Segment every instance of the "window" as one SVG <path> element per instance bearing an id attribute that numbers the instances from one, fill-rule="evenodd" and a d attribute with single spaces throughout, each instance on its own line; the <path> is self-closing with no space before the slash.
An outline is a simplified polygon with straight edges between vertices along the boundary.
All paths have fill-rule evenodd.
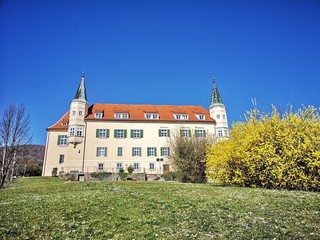
<path id="1" fill-rule="evenodd" d="M 74 136 L 75 134 L 75 128 L 73 127 L 72 126 L 69 130 L 69 132 L 70 136 Z"/>
<path id="2" fill-rule="evenodd" d="M 169 147 L 161 147 L 161 156 L 169 156 Z"/>
<path id="3" fill-rule="evenodd" d="M 226 115 L 222 115 L 223 119 L 226 119 Z"/>
<path id="4" fill-rule="evenodd" d="M 96 137 L 99 138 L 109 138 L 109 129 L 96 129 Z"/>
<path id="5" fill-rule="evenodd" d="M 170 137 L 170 133 L 169 129 L 159 129 L 159 137 Z"/>
<path id="6" fill-rule="evenodd" d="M 148 147 L 147 150 L 147 156 L 157 156 L 157 151 L 155 150 L 158 150 L 154 147 Z"/>
<path id="7" fill-rule="evenodd" d="M 114 116 L 115 119 L 128 119 L 129 118 L 129 114 L 127 113 L 115 113 Z"/>
<path id="8" fill-rule="evenodd" d="M 81 127 L 77 127 L 77 136 L 82 136 L 83 132 L 83 128 Z"/>
<path id="9" fill-rule="evenodd" d="M 181 137 L 190 137 L 191 135 L 191 130 L 187 129 L 182 129 L 180 133 L 181 135 Z"/>
<path id="10" fill-rule="evenodd" d="M 72 115 L 75 116 L 76 115 L 76 111 L 72 111 Z"/>
<path id="11" fill-rule="evenodd" d="M 220 119 L 220 114 L 218 114 L 217 117 L 217 119 Z"/>
<path id="12" fill-rule="evenodd" d="M 145 119 L 159 119 L 159 114 L 155 113 L 145 113 Z"/>
<path id="13" fill-rule="evenodd" d="M 123 169 L 123 164 L 121 163 L 117 163 L 116 166 L 117 170 Z"/>
<path id="14" fill-rule="evenodd" d="M 134 163 L 133 166 L 134 171 L 135 170 L 139 170 L 140 168 L 139 163 Z"/>
<path id="15" fill-rule="evenodd" d="M 67 144 L 67 135 L 58 135 L 57 145 L 64 146 L 68 145 Z"/>
<path id="16" fill-rule="evenodd" d="M 224 131 L 224 135 L 227 136 L 229 136 L 228 130 L 226 128 Z"/>
<path id="17" fill-rule="evenodd" d="M 83 111 L 79 111 L 79 115 L 82 116 L 83 115 Z"/>
<path id="18" fill-rule="evenodd" d="M 61 123 L 62 126 L 68 126 L 68 123 L 66 122 Z"/>
<path id="19" fill-rule="evenodd" d="M 117 150 L 117 156 L 123 156 L 123 147 L 118 147 Z"/>
<path id="20" fill-rule="evenodd" d="M 206 133 L 204 129 L 196 129 L 195 132 L 195 136 L 198 137 L 205 137 L 206 135 Z"/>
<path id="21" fill-rule="evenodd" d="M 155 170 L 155 163 L 149 163 L 149 170 Z"/>
<path id="22" fill-rule="evenodd" d="M 203 114 L 196 114 L 196 117 L 200 120 L 205 120 L 205 115 Z"/>
<path id="23" fill-rule="evenodd" d="M 98 169 L 99 171 L 103 171 L 104 169 L 104 164 L 102 163 L 98 163 Z"/>
<path id="24" fill-rule="evenodd" d="M 99 157 L 103 157 L 107 156 L 107 148 L 105 147 L 97 147 L 96 152 L 96 156 Z"/>
<path id="25" fill-rule="evenodd" d="M 143 130 L 137 129 L 133 129 L 135 130 L 131 130 L 131 138 L 142 138 L 143 136 Z"/>
<path id="26" fill-rule="evenodd" d="M 59 164 L 60 164 L 64 163 L 64 159 L 65 155 L 64 154 L 60 154 L 59 157 Z"/>
<path id="27" fill-rule="evenodd" d="M 218 130 L 218 137 L 222 137 L 223 135 L 223 134 L 222 130 Z"/>
<path id="28" fill-rule="evenodd" d="M 103 117 L 103 113 L 101 112 L 97 112 L 93 115 L 95 116 L 93 117 L 98 119 Z"/>
<path id="29" fill-rule="evenodd" d="M 115 129 L 114 132 L 114 137 L 117 138 L 126 138 L 127 136 L 127 130 L 123 129 Z"/>
<path id="30" fill-rule="evenodd" d="M 132 150 L 132 156 L 141 156 L 141 147 L 133 147 Z"/>
<path id="31" fill-rule="evenodd" d="M 178 120 L 188 120 L 188 114 L 174 114 L 175 119 Z"/>

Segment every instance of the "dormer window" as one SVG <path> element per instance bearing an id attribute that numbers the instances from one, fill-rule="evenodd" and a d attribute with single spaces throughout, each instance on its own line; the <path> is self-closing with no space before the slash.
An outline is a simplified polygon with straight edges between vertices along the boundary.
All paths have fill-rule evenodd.
<path id="1" fill-rule="evenodd" d="M 203 114 L 196 114 L 196 117 L 200 120 L 205 120 L 205 115 Z"/>
<path id="2" fill-rule="evenodd" d="M 159 119 L 159 114 L 157 113 L 145 113 L 145 119 Z"/>
<path id="3" fill-rule="evenodd" d="M 95 118 L 99 119 L 103 117 L 103 113 L 101 112 L 97 112 L 94 114 L 94 118 Z"/>
<path id="4" fill-rule="evenodd" d="M 127 113 L 115 113 L 114 116 L 115 119 L 128 119 L 129 118 L 129 114 Z"/>
<path id="5" fill-rule="evenodd" d="M 188 114 L 174 114 L 174 118 L 177 120 L 188 120 L 189 118 Z"/>
<path id="6" fill-rule="evenodd" d="M 63 123 L 62 121 L 61 126 L 68 126 L 68 123 L 64 122 Z"/>

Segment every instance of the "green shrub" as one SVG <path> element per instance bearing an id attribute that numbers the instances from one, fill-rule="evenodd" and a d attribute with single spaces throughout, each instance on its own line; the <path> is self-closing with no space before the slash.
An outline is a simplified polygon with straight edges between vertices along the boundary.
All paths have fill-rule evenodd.
<path id="1" fill-rule="evenodd" d="M 109 172 L 94 172 L 96 173 L 92 173 L 89 175 L 93 178 L 99 178 L 97 179 L 101 180 L 105 179 L 111 176 L 113 174 Z"/>
<path id="2" fill-rule="evenodd" d="M 163 177 L 165 181 L 176 181 L 177 179 L 177 173 L 173 172 L 169 172 L 165 174 L 161 177 Z"/>
<path id="3" fill-rule="evenodd" d="M 128 173 L 131 173 L 129 174 L 133 173 L 134 169 L 132 165 L 129 165 L 127 168 Z"/>
<path id="4" fill-rule="evenodd" d="M 58 168 L 53 168 L 52 171 L 52 177 L 57 177 L 57 174 Z"/>

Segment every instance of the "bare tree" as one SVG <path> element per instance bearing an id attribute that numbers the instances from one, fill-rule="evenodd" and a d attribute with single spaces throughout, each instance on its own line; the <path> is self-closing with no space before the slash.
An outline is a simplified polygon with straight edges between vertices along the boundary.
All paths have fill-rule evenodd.
<path id="1" fill-rule="evenodd" d="M 174 132 L 170 138 L 168 144 L 170 148 L 170 157 L 173 162 L 174 170 L 176 171 L 177 175 L 179 181 L 184 182 L 202 183 L 206 182 L 205 163 L 205 159 L 207 147 L 215 142 L 215 138 L 212 136 L 205 136 L 207 135 L 198 136 L 190 132 L 189 136 L 183 136 L 180 129 L 179 131 Z"/>
<path id="2" fill-rule="evenodd" d="M 15 164 L 19 162 L 22 158 L 27 149 L 27 145 L 31 143 L 32 137 L 30 133 L 30 121 L 29 117 L 25 112 L 25 108 L 22 104 L 18 107 L 14 104 L 10 103 L 4 110 L 0 120 L 0 139 L 1 149 L 0 156 L 1 154 L 0 175 L 0 189 L 5 187 L 7 183 L 12 177 L 14 172 L 14 168 Z"/>

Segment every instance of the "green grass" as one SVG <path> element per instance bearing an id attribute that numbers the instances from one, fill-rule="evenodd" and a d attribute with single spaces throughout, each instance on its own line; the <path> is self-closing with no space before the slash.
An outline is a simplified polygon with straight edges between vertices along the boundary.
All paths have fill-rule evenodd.
<path id="1" fill-rule="evenodd" d="M 284 191 L 216 186 L 211 184 L 188 184 L 161 182 L 64 182 L 56 178 L 38 178 L 18 178 L 6 189 L 0 191 L 0 239 L 320 239 L 320 193 L 292 191 Z"/>

